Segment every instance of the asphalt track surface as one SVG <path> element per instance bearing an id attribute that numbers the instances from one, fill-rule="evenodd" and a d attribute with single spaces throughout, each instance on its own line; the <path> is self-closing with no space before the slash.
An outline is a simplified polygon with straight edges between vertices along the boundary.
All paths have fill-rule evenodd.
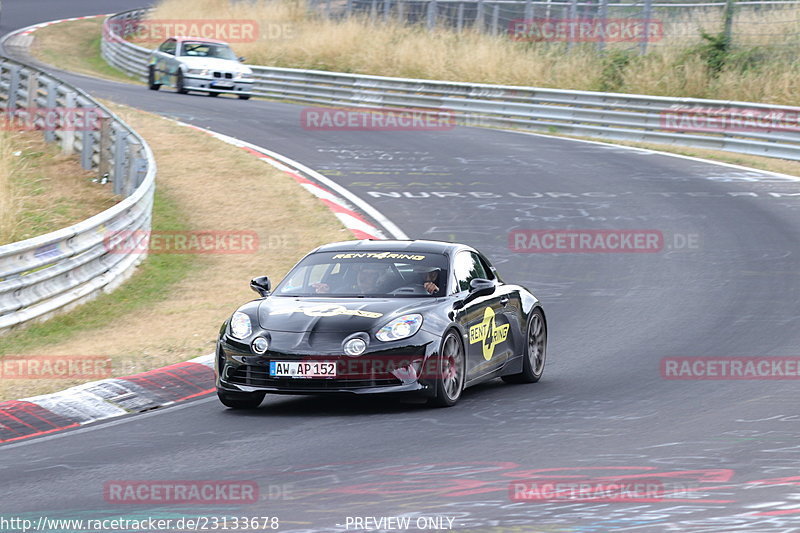
<path id="1" fill-rule="evenodd" d="M 411 237 L 465 241 L 488 253 L 505 278 L 527 285 L 545 302 L 550 332 L 546 375 L 539 384 L 511 386 L 498 381 L 468 390 L 455 408 L 432 410 L 418 405 L 371 399 L 268 397 L 257 412 L 230 412 L 208 397 L 175 407 L 6 446 L 0 451 L 1 515 L 76 519 L 208 516 L 279 517 L 281 531 L 361 531 L 351 517 L 408 517 L 439 518 L 444 528 L 480 531 L 766 531 L 800 532 L 800 417 L 798 407 L 799 380 L 671 380 L 661 377 L 662 358 L 800 356 L 800 182 L 763 173 L 612 146 L 485 129 L 460 127 L 440 132 L 313 132 L 301 128 L 301 105 L 178 94 L 69 75 L 68 79 L 94 94 L 232 135 L 289 156 L 325 174 L 373 205 Z M 258 503 L 215 505 L 118 504 L 104 498 L 104 486 L 115 480 L 212 480 L 255 481 L 261 490 Z M 645 230 L 663 232 L 663 249 L 655 253 L 519 253 L 509 249 L 509 232 L 520 229 Z M 548 480 L 609 484 L 626 476 L 660 485 L 665 490 L 648 498 L 618 501 L 511 501 L 508 487 L 513 480 L 536 480 L 543 491 Z M 134 8 L 132 2 L 6 0 L 1 29 L 5 31 L 44 20 Z M 253 216 L 266 216 L 253 201 Z"/>

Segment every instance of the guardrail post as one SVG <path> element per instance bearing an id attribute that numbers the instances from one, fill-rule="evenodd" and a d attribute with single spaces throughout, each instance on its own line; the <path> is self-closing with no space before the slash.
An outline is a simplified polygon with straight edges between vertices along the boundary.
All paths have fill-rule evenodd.
<path id="1" fill-rule="evenodd" d="M 388 22 L 390 16 L 391 8 L 391 0 L 384 0 L 383 5 L 383 18 L 384 22 Z"/>
<path id="2" fill-rule="evenodd" d="M 371 0 L 370 13 L 370 18 L 373 22 L 377 19 L 378 7 L 378 0 Z"/>
<path id="3" fill-rule="evenodd" d="M 577 18 L 577 0 L 569 0 L 569 17 L 572 22 L 575 22 Z M 567 48 L 568 50 L 572 48 L 574 44 L 572 37 L 572 32 L 568 32 L 568 41 Z"/>
<path id="4" fill-rule="evenodd" d="M 346 4 L 345 13 L 346 17 L 348 17 L 352 16 L 353 6 L 353 0 L 347 0 Z"/>
<path id="5" fill-rule="evenodd" d="M 27 93 L 27 107 L 29 114 L 38 106 L 37 98 L 38 100 L 39 80 L 39 72 L 32 72 L 28 74 Z"/>
<path id="6" fill-rule="evenodd" d="M 534 13 L 534 9 L 532 0 L 526 0 L 525 6 L 524 17 L 526 21 L 531 25 Z"/>
<path id="7" fill-rule="evenodd" d="M 405 24 L 405 0 L 397 0 L 397 19 L 400 24 Z"/>
<path id="8" fill-rule="evenodd" d="M 724 13 L 724 27 L 723 31 L 726 44 L 729 45 L 732 43 L 732 30 L 734 15 L 735 4 L 735 0 L 726 0 L 726 3 Z"/>
<path id="9" fill-rule="evenodd" d="M 17 100 L 20 82 L 20 74 L 18 65 L 9 65 L 9 89 L 7 103 L 7 109 L 15 109 L 16 107 Z"/>
<path id="10" fill-rule="evenodd" d="M 127 173 L 125 181 L 124 194 L 127 198 L 135 189 L 139 183 L 139 172 L 140 170 L 138 162 L 142 159 L 138 156 L 141 152 L 141 144 L 135 140 L 134 136 L 128 136 L 126 139 L 126 157 L 128 164 Z"/>
<path id="11" fill-rule="evenodd" d="M 110 159 L 111 137 L 111 117 L 103 116 L 99 118 L 100 126 L 100 139 L 98 153 L 98 174 L 101 179 L 110 173 Z"/>
<path id="12" fill-rule="evenodd" d="M 644 20 L 644 34 L 642 39 L 640 43 L 640 55 L 646 54 L 650 36 L 650 20 L 652 16 L 652 0 L 644 0 L 644 4 L 642 12 L 642 17 Z"/>
<path id="13" fill-rule="evenodd" d="M 436 26 L 437 4 L 437 0 L 429 0 L 427 7 L 427 27 L 429 31 L 433 30 Z"/>
<path id="14" fill-rule="evenodd" d="M 492 19 L 492 25 L 491 34 L 496 36 L 498 32 L 499 14 L 499 4 L 495 3 L 493 6 Z"/>
<path id="15" fill-rule="evenodd" d="M 463 31 L 464 21 L 464 2 L 460 2 L 458 6 L 457 13 L 457 32 L 460 33 Z"/>
<path id="16" fill-rule="evenodd" d="M 604 30 L 607 26 L 608 0 L 599 0 L 598 10 L 596 19 L 602 24 Z M 597 44 L 597 49 L 602 52 L 605 48 L 605 37 L 603 32 L 599 38 Z"/>
<path id="17" fill-rule="evenodd" d="M 69 155 L 73 154 L 75 150 L 74 144 L 75 142 L 75 124 L 67 124 L 68 117 L 73 116 L 77 105 L 77 96 L 75 92 L 69 91 L 65 93 L 65 105 L 59 114 L 61 119 L 60 128 L 62 130 L 61 147 L 63 153 Z"/>
<path id="18" fill-rule="evenodd" d="M 477 2 L 476 11 L 475 28 L 479 31 L 484 31 L 484 0 L 478 0 Z"/>
<path id="19" fill-rule="evenodd" d="M 125 174 L 126 156 L 126 136 L 124 132 L 114 127 L 113 157 L 113 188 L 114 194 L 123 194 L 125 190 L 125 185 L 126 178 Z"/>
<path id="20" fill-rule="evenodd" d="M 57 85 L 55 81 L 51 79 L 47 79 L 46 85 L 47 89 L 46 100 L 46 107 L 45 112 L 46 116 L 56 112 L 57 94 Z M 56 133 L 53 129 L 49 128 L 45 125 L 44 132 L 45 130 L 44 137 L 46 142 L 55 142 L 56 138 Z"/>

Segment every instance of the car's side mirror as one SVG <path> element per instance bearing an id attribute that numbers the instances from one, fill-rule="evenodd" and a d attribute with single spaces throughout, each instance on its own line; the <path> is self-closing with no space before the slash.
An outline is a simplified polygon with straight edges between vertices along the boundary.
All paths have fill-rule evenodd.
<path id="1" fill-rule="evenodd" d="M 262 276 L 255 278 L 250 281 L 250 288 L 256 292 L 263 297 L 268 296 L 271 290 L 271 282 L 267 276 Z"/>
<path id="2" fill-rule="evenodd" d="M 470 296 L 476 297 L 488 295 L 493 293 L 495 289 L 495 285 L 492 281 L 485 279 L 479 278 L 475 278 L 470 281 Z"/>
<path id="3" fill-rule="evenodd" d="M 245 63 L 246 58 L 243 56 L 239 56 L 238 59 L 238 61 L 243 63 L 244 61 Z"/>

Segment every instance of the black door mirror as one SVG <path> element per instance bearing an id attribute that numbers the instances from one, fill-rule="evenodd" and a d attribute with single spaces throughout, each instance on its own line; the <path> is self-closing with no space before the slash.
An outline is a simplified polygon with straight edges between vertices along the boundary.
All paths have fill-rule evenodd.
<path id="1" fill-rule="evenodd" d="M 238 56 L 238 61 L 244 63 L 246 59 L 244 56 L 240 56 L 239 58 Z"/>
<path id="2" fill-rule="evenodd" d="M 255 278 L 250 281 L 250 288 L 256 292 L 261 296 L 264 297 L 269 295 L 271 288 L 271 284 L 269 278 L 266 276 L 262 276 Z"/>
<path id="3" fill-rule="evenodd" d="M 491 294 L 495 291 L 495 286 L 493 282 L 489 280 L 480 278 L 475 278 L 470 281 L 470 296 L 477 297 Z"/>

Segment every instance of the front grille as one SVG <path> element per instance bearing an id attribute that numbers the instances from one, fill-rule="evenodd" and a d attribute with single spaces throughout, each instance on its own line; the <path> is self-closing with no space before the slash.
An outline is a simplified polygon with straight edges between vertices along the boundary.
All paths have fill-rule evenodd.
<path id="1" fill-rule="evenodd" d="M 332 389 L 351 389 L 399 385 L 402 383 L 397 378 L 385 379 L 358 379 L 336 378 L 274 378 L 269 376 L 269 366 L 243 365 L 238 367 L 229 369 L 225 380 L 230 383 L 256 387 L 270 387 L 292 389 L 313 389 L 317 390 Z"/>
<path id="2" fill-rule="evenodd" d="M 222 78 L 231 79 L 233 78 L 233 74 L 229 72 L 224 72 L 216 71 L 212 73 L 215 78 Z"/>

